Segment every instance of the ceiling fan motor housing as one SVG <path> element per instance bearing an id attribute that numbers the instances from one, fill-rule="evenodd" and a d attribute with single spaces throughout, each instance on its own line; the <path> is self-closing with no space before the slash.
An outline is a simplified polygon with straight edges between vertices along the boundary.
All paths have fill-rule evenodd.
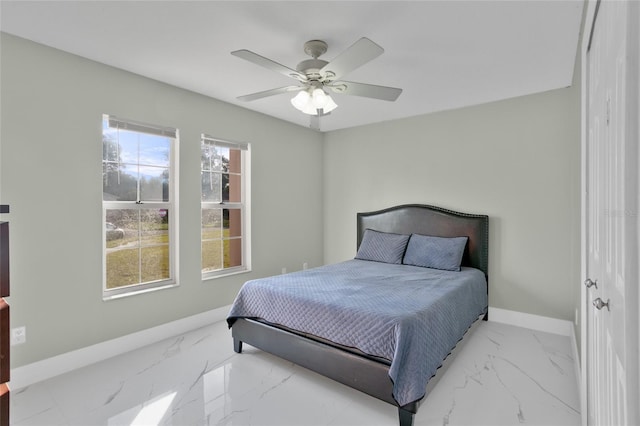
<path id="1" fill-rule="evenodd" d="M 305 60 L 299 63 L 296 68 L 297 71 L 306 75 L 308 79 L 314 81 L 320 80 L 324 77 L 319 71 L 329 62 L 317 58 L 326 52 L 328 48 L 327 43 L 321 40 L 309 40 L 304 45 L 304 52 L 314 59 Z"/>
<path id="2" fill-rule="evenodd" d="M 306 75 L 309 80 L 318 80 L 324 77 L 320 74 L 320 70 L 329 62 L 323 60 L 317 59 L 309 59 L 301 62 L 297 65 L 296 70 Z"/>

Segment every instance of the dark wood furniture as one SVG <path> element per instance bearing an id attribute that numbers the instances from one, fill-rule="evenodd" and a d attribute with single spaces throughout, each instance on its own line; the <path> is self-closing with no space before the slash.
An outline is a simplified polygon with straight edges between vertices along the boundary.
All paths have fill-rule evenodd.
<path id="1" fill-rule="evenodd" d="M 365 355 L 329 342 L 304 336 L 292 330 L 285 329 L 256 320 L 246 319 L 237 319 L 231 328 L 236 353 L 241 353 L 243 342 L 297 364 L 398 407 L 400 426 L 409 426 L 413 424 L 413 418 L 421 401 L 417 401 L 399 407 L 392 395 L 393 385 L 389 377 L 389 362 Z M 481 269 L 488 278 L 488 216 L 462 213 L 427 205 L 402 205 L 378 211 L 357 214 L 357 247 L 360 245 L 365 229 L 404 234 L 418 233 L 424 235 L 447 237 L 468 236 L 469 240 L 463 258 L 462 265 Z M 442 375 L 456 352 L 463 345 L 459 343 L 454 351 L 443 361 L 443 365 L 427 386 L 427 393 Z M 488 314 L 483 319 L 487 320 Z"/>
<path id="2" fill-rule="evenodd" d="M 9 296 L 9 222 L 0 222 L 0 426 L 9 425 L 9 388 L 7 384 L 10 378 L 10 316 L 9 307 L 4 298 Z M 0 213 L 9 213 L 9 205 L 0 205 Z"/>

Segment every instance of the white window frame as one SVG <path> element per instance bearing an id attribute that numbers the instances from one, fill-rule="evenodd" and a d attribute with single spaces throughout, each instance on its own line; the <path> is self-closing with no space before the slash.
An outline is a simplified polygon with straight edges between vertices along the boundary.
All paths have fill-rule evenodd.
<path id="1" fill-rule="evenodd" d="M 169 188 L 169 201 L 165 202 L 141 201 L 102 201 L 102 245 L 103 249 L 102 258 L 103 267 L 102 288 L 103 300 L 109 300 L 177 286 L 178 282 L 178 231 L 177 227 L 178 221 L 178 171 L 179 133 L 178 129 L 149 124 L 121 118 L 112 115 L 104 114 L 103 121 L 108 120 L 111 128 L 112 123 L 121 129 L 154 135 L 168 137 L 173 139 L 170 145 L 169 174 L 168 184 Z M 153 209 L 166 209 L 169 216 L 168 226 L 169 250 L 169 278 L 160 280 L 145 282 L 107 289 L 106 212 L 110 209 L 128 209 L 132 210 Z"/>
<path id="2" fill-rule="evenodd" d="M 202 219 L 202 213 L 205 208 L 241 209 L 241 241 L 242 249 L 241 251 L 242 261 L 241 265 L 237 266 L 208 271 L 204 271 L 201 264 L 202 280 L 208 280 L 251 271 L 250 224 L 250 144 L 230 141 L 212 137 L 203 133 L 201 136 L 201 151 L 203 142 L 217 146 L 240 150 L 241 152 L 241 202 L 219 202 L 203 201 L 201 196 L 201 212 L 200 216 Z M 202 251 L 202 229 L 201 231 L 200 246 Z M 201 189 L 202 187 L 202 173 L 204 173 L 201 166 Z"/>

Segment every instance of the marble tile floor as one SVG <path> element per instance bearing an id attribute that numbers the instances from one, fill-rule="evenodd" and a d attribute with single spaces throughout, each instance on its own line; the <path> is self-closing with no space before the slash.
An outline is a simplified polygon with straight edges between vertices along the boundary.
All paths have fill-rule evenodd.
<path id="1" fill-rule="evenodd" d="M 14 426 L 41 425 L 172 425 L 176 426 L 217 425 L 325 425 L 329 426 L 352 425 L 398 425 L 397 409 L 390 405 L 246 345 L 242 355 L 232 351 L 232 339 L 224 321 L 190 332 L 21 389 L 11 390 L 10 424 Z M 438 384 L 421 405 L 414 422 L 415 426 L 438 425 L 580 425 L 579 395 L 569 338 L 493 322 L 483 322 L 475 332 L 467 337 L 465 345 Z"/>

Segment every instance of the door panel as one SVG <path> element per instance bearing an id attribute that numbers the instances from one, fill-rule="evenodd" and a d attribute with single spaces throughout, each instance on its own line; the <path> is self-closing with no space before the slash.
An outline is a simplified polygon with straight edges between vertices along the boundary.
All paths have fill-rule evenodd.
<path id="1" fill-rule="evenodd" d="M 585 160 L 585 225 L 586 277 L 597 283 L 587 289 L 583 307 L 586 313 L 586 363 L 587 423 L 595 425 L 624 425 L 638 421 L 638 326 L 637 315 L 638 275 L 637 271 L 638 255 L 637 242 L 638 156 L 637 121 L 638 106 L 637 93 L 628 87 L 637 87 L 639 76 L 629 70 L 635 70 L 635 63 L 629 63 L 630 52 L 636 52 L 640 41 L 628 36 L 635 32 L 629 28 L 630 12 L 636 6 L 624 1 L 611 2 L 604 1 L 599 4 L 586 61 L 586 105 L 587 133 Z M 629 238 L 634 239 L 634 244 L 629 244 Z"/>

